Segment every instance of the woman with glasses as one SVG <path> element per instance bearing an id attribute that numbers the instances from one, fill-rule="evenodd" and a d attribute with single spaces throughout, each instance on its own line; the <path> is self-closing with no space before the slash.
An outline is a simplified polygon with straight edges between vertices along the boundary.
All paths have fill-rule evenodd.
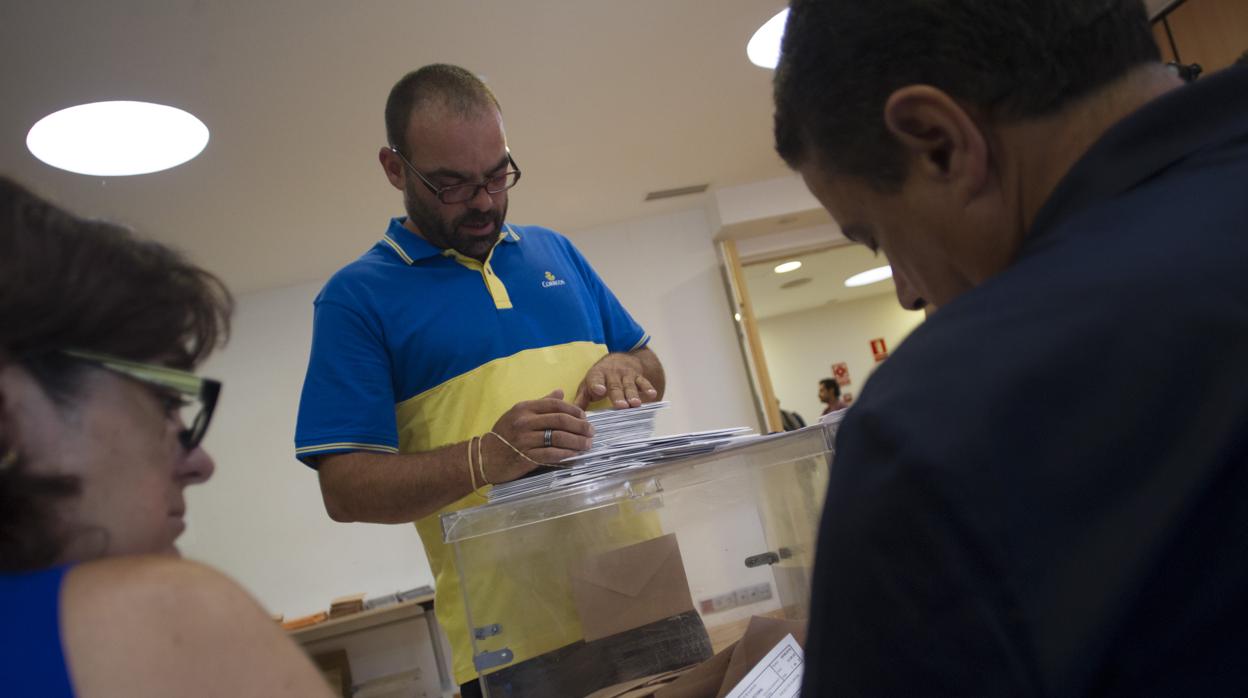
<path id="1" fill-rule="evenodd" d="M 0 177 L 0 596 L 8 603 L 0 629 L 0 668 L 6 694 L 40 696 L 328 696 L 328 689 L 307 659 L 245 591 L 215 571 L 178 558 L 175 541 L 184 529 L 184 488 L 208 480 L 215 465 L 200 446 L 221 385 L 188 372 L 225 338 L 232 301 L 220 281 L 159 244 L 138 241 L 117 226 L 79 219 L 43 201 L 11 181 Z"/>

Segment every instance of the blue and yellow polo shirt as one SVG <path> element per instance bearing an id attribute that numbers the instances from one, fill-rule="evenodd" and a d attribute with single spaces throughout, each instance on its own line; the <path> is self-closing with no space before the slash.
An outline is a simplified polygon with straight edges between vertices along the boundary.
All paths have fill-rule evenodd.
<path id="1" fill-rule="evenodd" d="M 421 452 L 464 441 L 489 430 L 498 418 L 518 401 L 539 398 L 560 387 L 571 398 L 587 370 L 607 352 L 627 352 L 647 345 L 648 337 L 567 238 L 549 229 L 506 225 L 485 263 L 434 246 L 406 229 L 397 217 L 374 248 L 333 276 L 316 299 L 311 357 L 300 403 L 295 441 L 297 458 L 314 467 L 314 456 L 359 450 L 392 453 Z M 513 566 L 510 574 L 491 580 L 467 580 L 474 618 L 506 618 L 512 626 L 559 627 L 567 630 L 512 646 L 516 663 L 580 639 L 574 609 L 542 609 L 542 618 L 525 619 L 535 609 L 527 599 L 541 571 L 526 576 Z M 442 542 L 439 514 L 484 503 L 482 496 L 473 493 L 416 523 L 435 577 L 439 616 L 453 647 L 455 680 L 462 685 L 476 677 L 459 579 L 449 547 Z M 640 519 L 632 524 L 617 520 L 599 534 L 619 542 L 646 539 L 659 531 Z M 568 616 L 552 626 L 551 613 Z"/>

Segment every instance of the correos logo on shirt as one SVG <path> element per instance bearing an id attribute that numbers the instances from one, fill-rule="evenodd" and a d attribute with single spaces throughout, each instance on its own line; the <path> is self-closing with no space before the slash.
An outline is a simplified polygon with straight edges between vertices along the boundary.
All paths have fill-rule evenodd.
<path id="1" fill-rule="evenodd" d="M 565 285 L 567 281 L 557 278 L 551 271 L 546 271 L 544 275 L 546 280 L 542 282 L 542 288 L 547 288 Z"/>

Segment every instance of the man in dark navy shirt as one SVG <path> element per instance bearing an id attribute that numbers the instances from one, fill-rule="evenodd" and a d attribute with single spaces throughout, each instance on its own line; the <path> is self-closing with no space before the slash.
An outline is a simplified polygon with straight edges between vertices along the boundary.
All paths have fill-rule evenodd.
<path id="1" fill-rule="evenodd" d="M 887 255 L 903 306 L 939 308 L 881 367 L 842 425 L 818 545 L 805 682 L 806 696 L 1244 695 L 1248 682 L 1248 68 L 1234 67 L 1185 86 L 1162 65 L 1139 0 L 794 0 L 776 78 L 776 147 L 853 239 Z"/>

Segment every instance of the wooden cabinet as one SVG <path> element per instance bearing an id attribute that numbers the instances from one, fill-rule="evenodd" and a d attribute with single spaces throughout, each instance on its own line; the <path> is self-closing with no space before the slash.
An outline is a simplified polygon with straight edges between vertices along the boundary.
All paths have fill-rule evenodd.
<path id="1" fill-rule="evenodd" d="M 344 652 L 354 691 L 342 695 L 435 698 L 443 698 L 455 693 L 449 669 L 449 646 L 436 622 L 432 606 L 432 595 L 331 620 L 290 632 L 291 637 L 312 657 Z"/>
<path id="2" fill-rule="evenodd" d="M 1184 64 L 1199 63 L 1205 75 L 1229 66 L 1248 50 L 1248 0 L 1186 0 L 1153 24 L 1154 34 L 1161 49 L 1164 61 L 1176 60 L 1166 28 L 1167 24 L 1178 54 L 1177 60 Z"/>

